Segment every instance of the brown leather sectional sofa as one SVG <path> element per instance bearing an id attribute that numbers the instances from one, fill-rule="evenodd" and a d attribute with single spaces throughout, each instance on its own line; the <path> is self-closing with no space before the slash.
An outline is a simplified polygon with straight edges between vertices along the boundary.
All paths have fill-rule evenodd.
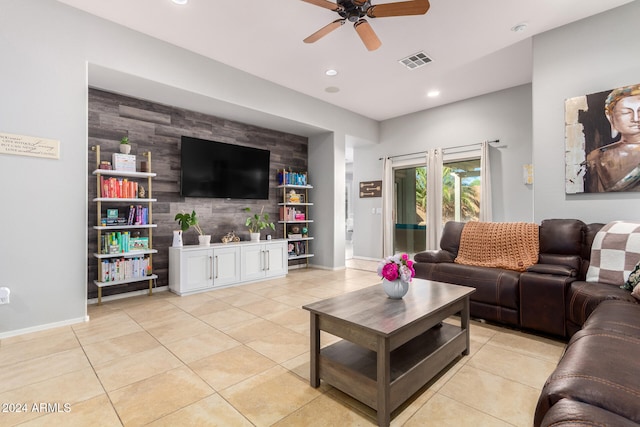
<path id="1" fill-rule="evenodd" d="M 619 427 L 640 425 L 640 305 L 622 300 L 606 300 L 598 305 L 580 330 L 572 336 L 558 365 L 545 384 L 538 401 L 533 426 L 606 426 Z"/>
<path id="2" fill-rule="evenodd" d="M 455 264 L 464 222 L 448 222 L 444 228 L 439 250 L 419 253 L 414 256 L 416 277 L 475 287 L 476 291 L 471 297 L 471 316 L 511 326 L 569 339 L 565 352 L 556 369 L 543 388 L 535 414 L 534 426 L 638 426 L 640 422 L 640 306 L 630 292 L 608 284 L 585 282 L 592 242 L 596 234 L 604 224 L 589 224 L 573 219 L 552 219 L 542 221 L 539 230 L 540 253 L 538 263 L 521 272 L 492 268 Z"/>
<path id="3" fill-rule="evenodd" d="M 584 282 L 588 268 L 592 241 L 604 224 L 587 224 L 577 219 L 552 219 L 542 221 L 539 230 L 540 253 L 538 263 L 528 268 L 525 272 L 457 264 L 453 262 L 457 255 L 464 223 L 452 221 L 445 224 L 440 244 L 441 250 L 418 253 L 414 256 L 416 277 L 474 287 L 476 291 L 471 297 L 471 316 L 477 318 L 565 338 L 569 338 L 580 329 L 589 315 L 602 300 L 615 299 L 636 302 L 629 292 L 613 285 Z"/>

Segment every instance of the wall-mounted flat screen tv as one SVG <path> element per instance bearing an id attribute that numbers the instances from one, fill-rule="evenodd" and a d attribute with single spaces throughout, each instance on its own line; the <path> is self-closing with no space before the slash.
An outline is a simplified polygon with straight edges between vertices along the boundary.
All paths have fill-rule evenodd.
<path id="1" fill-rule="evenodd" d="M 180 192 L 182 196 L 193 197 L 244 199 L 269 199 L 270 151 L 266 150 L 206 140 L 192 137 L 182 136 L 181 141 L 181 188 Z"/>

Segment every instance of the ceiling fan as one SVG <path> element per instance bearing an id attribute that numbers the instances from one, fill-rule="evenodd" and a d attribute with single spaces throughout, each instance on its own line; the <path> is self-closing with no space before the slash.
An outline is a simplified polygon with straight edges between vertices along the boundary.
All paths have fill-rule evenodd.
<path id="1" fill-rule="evenodd" d="M 383 17 L 415 15 L 421 15 L 426 13 L 429 9 L 430 5 L 428 0 L 414 0 L 374 5 L 368 0 L 338 0 L 334 3 L 327 0 L 301 0 L 336 12 L 342 17 L 334 21 L 304 39 L 304 43 L 313 43 L 349 21 L 354 23 L 354 27 L 366 47 L 370 51 L 375 50 L 381 46 L 381 42 L 370 25 L 364 17 L 374 18 Z"/>

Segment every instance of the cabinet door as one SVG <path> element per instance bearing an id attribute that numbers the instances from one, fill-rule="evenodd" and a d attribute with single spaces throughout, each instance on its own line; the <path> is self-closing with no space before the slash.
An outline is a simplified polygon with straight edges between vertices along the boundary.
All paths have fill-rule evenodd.
<path id="1" fill-rule="evenodd" d="M 182 251 L 180 294 L 208 288 L 213 286 L 213 249 L 205 249 L 201 250 Z"/>
<path id="2" fill-rule="evenodd" d="M 240 248 L 236 247 L 229 247 L 225 248 L 215 248 L 213 251 L 214 261 L 213 265 L 214 269 L 213 286 L 219 286 L 239 282 L 240 280 Z"/>
<path id="3" fill-rule="evenodd" d="M 264 244 L 256 244 L 254 245 L 246 245 L 241 247 L 241 265 L 242 263 L 241 272 L 241 280 L 244 281 L 260 279 L 265 277 L 264 254 Z"/>
<path id="4" fill-rule="evenodd" d="M 269 243 L 265 244 L 266 266 L 265 272 L 267 277 L 283 275 L 287 273 L 288 269 L 287 245 L 286 242 L 279 242 L 277 243 Z"/>

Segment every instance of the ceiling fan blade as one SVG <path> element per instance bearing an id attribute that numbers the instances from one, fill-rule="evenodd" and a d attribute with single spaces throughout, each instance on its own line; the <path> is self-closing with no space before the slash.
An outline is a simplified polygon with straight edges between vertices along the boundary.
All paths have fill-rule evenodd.
<path id="1" fill-rule="evenodd" d="M 309 36 L 303 40 L 306 43 L 313 43 L 320 39 L 341 26 L 345 23 L 345 19 L 338 19 L 327 25 Z"/>
<path id="2" fill-rule="evenodd" d="M 330 2 L 326 0 L 302 0 L 302 1 L 322 7 L 335 11 L 339 10 L 339 6 L 335 3 Z"/>
<path id="3" fill-rule="evenodd" d="M 361 19 L 355 23 L 354 27 L 364 44 L 369 51 L 375 50 L 381 46 L 381 42 L 368 22 L 363 19 Z"/>
<path id="4" fill-rule="evenodd" d="M 411 1 L 405 1 L 370 6 L 367 11 L 367 16 L 372 18 L 398 16 L 417 15 L 426 14 L 430 7 L 429 0 L 413 0 Z"/>

